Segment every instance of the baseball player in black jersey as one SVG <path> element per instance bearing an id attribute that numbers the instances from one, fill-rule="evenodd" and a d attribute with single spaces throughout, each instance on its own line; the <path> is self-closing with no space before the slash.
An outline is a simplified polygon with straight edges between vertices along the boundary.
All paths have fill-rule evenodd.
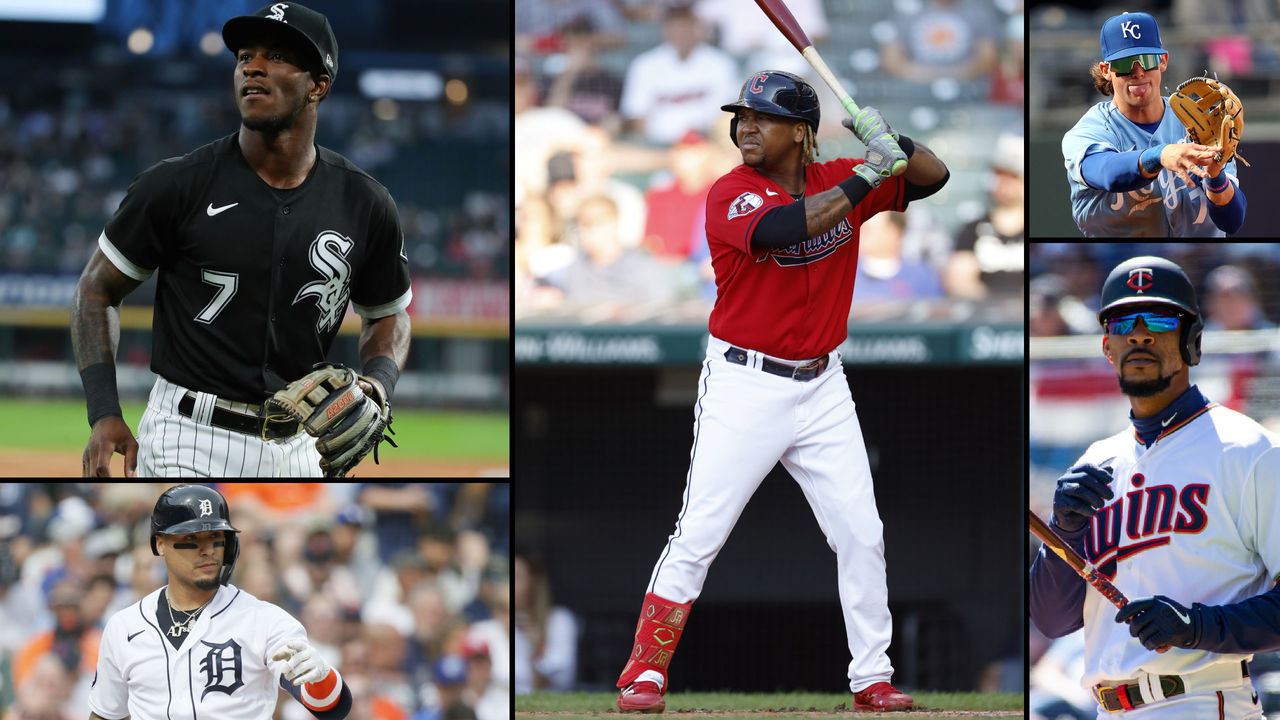
<path id="1" fill-rule="evenodd" d="M 224 44 L 237 56 L 232 87 L 242 121 L 239 131 L 178 158 L 165 159 L 138 175 L 104 232 L 78 284 L 71 320 L 73 344 L 86 395 L 91 435 L 82 461 L 85 476 L 108 476 L 112 453 L 125 454 L 125 474 L 209 476 L 314 476 L 331 471 L 325 437 L 311 438 L 311 424 L 261 409 L 270 395 L 308 374 L 330 349 L 350 299 L 363 322 L 358 345 L 362 374 L 350 373 L 357 412 L 341 429 L 354 434 L 351 423 L 389 421 L 388 401 L 408 353 L 410 280 L 396 205 L 385 187 L 340 155 L 314 144 L 318 110 L 338 73 L 338 47 L 326 17 L 296 3 L 274 3 L 249 16 L 231 18 L 223 27 Z M 158 375 L 135 439 L 122 417 L 116 389 L 114 359 L 118 338 L 118 307 L 123 298 L 158 270 L 151 369 Z"/>

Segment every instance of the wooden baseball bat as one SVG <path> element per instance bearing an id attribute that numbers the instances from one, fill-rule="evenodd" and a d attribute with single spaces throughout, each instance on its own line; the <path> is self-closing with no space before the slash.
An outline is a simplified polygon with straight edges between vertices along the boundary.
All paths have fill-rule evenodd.
<path id="1" fill-rule="evenodd" d="M 1123 609 L 1129 602 L 1126 596 L 1109 580 L 1098 572 L 1096 568 L 1082 557 L 1033 511 L 1029 509 L 1030 531 L 1042 541 L 1048 549 L 1057 555 L 1075 570 L 1077 574 L 1119 609 Z M 1168 650 L 1168 646 L 1158 648 L 1157 652 L 1164 652 Z"/>
<path id="2" fill-rule="evenodd" d="M 856 116 L 860 109 L 829 68 L 785 4 L 782 0 L 755 0 L 756 3 L 780 32 L 803 56 L 835 94 L 851 117 Z M 894 176 L 900 175 L 906 170 L 907 162 L 900 160 L 894 164 L 891 171 Z"/>

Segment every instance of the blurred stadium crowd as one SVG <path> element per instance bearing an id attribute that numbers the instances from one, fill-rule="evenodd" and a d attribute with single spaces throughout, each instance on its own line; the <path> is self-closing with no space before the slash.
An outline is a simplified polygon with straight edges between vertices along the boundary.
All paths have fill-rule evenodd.
<path id="1" fill-rule="evenodd" d="M 1117 390 L 1113 371 L 1103 358 L 1097 340 L 1103 332 L 1096 318 L 1102 284 L 1111 268 L 1131 257 L 1154 254 L 1179 263 L 1194 284 L 1207 332 L 1233 331 L 1237 334 L 1222 342 L 1204 341 L 1205 356 L 1191 372 L 1191 381 L 1215 401 L 1242 412 L 1275 430 L 1280 429 L 1280 336 L 1275 320 L 1280 319 L 1280 245 L 1269 243 L 1032 243 L 1029 248 L 1028 322 L 1030 335 L 1067 348 L 1074 339 L 1089 341 L 1085 356 L 1069 351 L 1037 357 L 1035 339 L 1032 343 L 1029 443 L 1030 504 L 1043 518 L 1051 514 L 1055 482 L 1092 442 L 1120 429 L 1128 420 L 1129 404 Z M 1028 709 L 1031 720 L 1092 720 L 1097 714 L 1097 701 L 1081 685 L 1084 648 L 1082 630 L 1061 638 L 1048 639 L 1031 624 L 1029 635 L 1030 692 Z M 1280 653 L 1256 654 L 1250 670 L 1265 713 L 1280 713 Z M 1038 550 L 1040 541 L 1030 538 L 1028 558 Z"/>
<path id="2" fill-rule="evenodd" d="M 510 676 L 509 484 L 497 483 L 367 484 L 220 484 L 214 485 L 227 499 L 242 546 L 231 584 L 298 617 L 321 654 L 342 673 L 355 698 L 350 720 L 495 720 L 509 718 Z M 88 713 L 86 698 L 94 675 L 101 632 L 107 618 L 166 583 L 163 559 L 152 556 L 149 540 L 151 510 L 166 485 L 150 483 L 5 484 L 0 484 L 0 716 L 7 720 L 82 720 Z M 274 720 L 310 720 L 310 713 L 283 693 Z"/>
<path id="3" fill-rule="evenodd" d="M 109 95 L 23 83 L 13 92 L 0 96 L 0 265 L 9 271 L 79 274 L 97 246 L 97 239 L 136 174 L 162 159 L 179 156 L 235 131 L 240 121 L 229 93 L 230 69 L 226 84 L 177 93 L 136 88 L 118 89 Z M 439 109 L 423 103 L 397 103 L 392 117 L 377 117 L 368 99 L 334 92 L 321 109 L 316 143 L 343 154 L 390 188 L 397 202 L 413 275 L 492 279 L 505 278 L 510 260 L 509 218 L 505 196 L 479 189 L 469 190 L 457 206 L 439 207 L 421 177 L 414 192 L 403 191 L 412 185 L 395 181 L 418 174 L 430 154 L 426 139 L 456 132 L 452 126 L 495 124 L 497 119 L 445 119 Z"/>
<path id="4" fill-rule="evenodd" d="M 780 68 L 806 76 L 823 98 L 818 160 L 862 156 L 863 148 L 837 121 L 845 112 L 808 65 L 755 7 L 737 0 L 515 0 L 515 274 L 517 315 L 558 314 L 590 305 L 593 316 L 626 317 L 639 307 L 668 308 L 683 301 L 709 307 L 716 292 L 704 230 L 705 196 L 710 184 L 741 161 L 728 133 L 730 114 L 718 109 L 736 98 L 749 72 Z M 1023 282 L 1022 3 L 1018 0 L 798 0 L 788 3 L 796 18 L 859 103 L 880 107 L 897 129 L 929 144 L 948 164 L 953 177 L 942 193 L 901 213 L 883 213 L 864 224 L 854 304 L 919 298 L 979 300 L 1012 297 L 1020 314 Z"/>

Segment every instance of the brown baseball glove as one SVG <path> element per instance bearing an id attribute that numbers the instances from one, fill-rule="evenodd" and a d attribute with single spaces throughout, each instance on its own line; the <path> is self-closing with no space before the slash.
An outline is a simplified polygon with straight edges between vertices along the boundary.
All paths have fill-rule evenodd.
<path id="1" fill-rule="evenodd" d="M 396 443 L 386 433 L 394 434 L 390 426 L 392 419 L 389 404 L 380 396 L 381 388 L 377 383 L 365 380 L 373 390 L 372 396 L 365 393 L 358 382 L 361 378 L 346 366 L 324 363 L 315 365 L 312 372 L 276 392 L 264 405 L 269 417 L 287 416 L 299 422 L 309 435 L 315 437 L 316 447 L 322 457 L 319 465 L 327 477 L 343 477 L 372 450 L 376 464 L 378 446 L 384 439 L 394 447 Z"/>
<path id="2" fill-rule="evenodd" d="M 1204 145 L 1221 146 L 1222 150 L 1214 159 L 1218 164 L 1225 165 L 1235 156 L 1246 165 L 1250 164 L 1236 151 L 1244 126 L 1242 102 L 1225 83 L 1212 78 L 1202 76 L 1185 80 L 1169 98 L 1171 108 L 1187 130 L 1188 137 L 1193 142 Z"/>

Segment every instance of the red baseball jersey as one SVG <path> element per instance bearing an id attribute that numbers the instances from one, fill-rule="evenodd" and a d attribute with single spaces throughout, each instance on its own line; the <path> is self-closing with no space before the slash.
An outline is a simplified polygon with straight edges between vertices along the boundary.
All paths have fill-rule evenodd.
<path id="1" fill-rule="evenodd" d="M 706 231 L 717 287 L 717 298 L 708 323 L 711 334 L 734 345 L 782 358 L 796 360 L 815 358 L 830 352 L 845 340 L 858 256 L 859 227 L 866 219 L 883 210 L 903 211 L 906 206 L 903 176 L 886 179 L 830 231 L 782 249 L 756 249 L 750 240 L 761 217 L 770 209 L 794 201 L 782 187 L 747 165 L 740 165 L 714 183 L 707 196 Z M 842 159 L 809 165 L 806 171 L 806 197 L 826 191 L 852 175 L 852 170 L 863 159 Z"/>

